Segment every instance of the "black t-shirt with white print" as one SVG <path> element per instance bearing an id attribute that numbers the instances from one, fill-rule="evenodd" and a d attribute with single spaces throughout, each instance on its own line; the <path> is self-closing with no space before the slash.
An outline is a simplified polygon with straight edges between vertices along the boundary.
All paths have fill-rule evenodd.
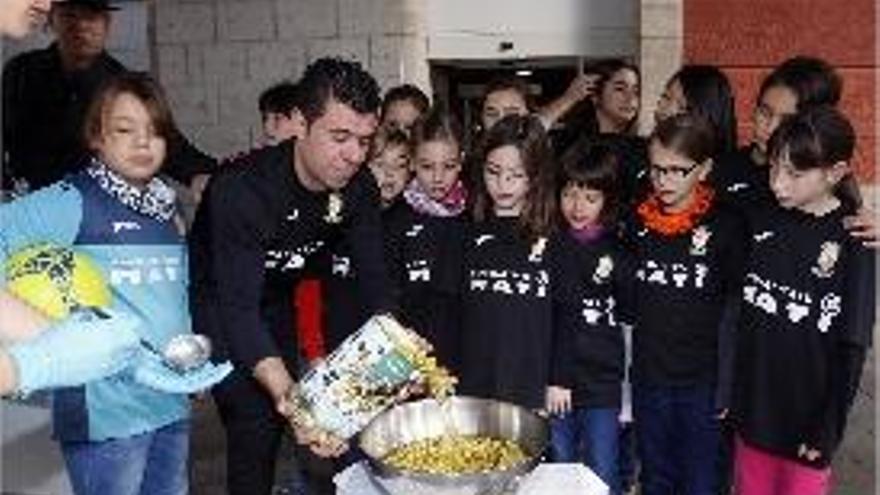
<path id="1" fill-rule="evenodd" d="M 631 259 L 619 247 L 614 232 L 608 232 L 599 239 L 586 243 L 577 242 L 569 233 L 561 233 L 556 237 L 557 243 L 553 250 L 551 273 L 554 305 L 553 314 L 554 334 L 550 384 L 572 389 L 572 402 L 575 407 L 596 407 L 609 408 L 621 406 L 621 386 L 624 375 L 624 341 L 621 324 L 632 321 L 631 313 L 633 276 Z"/>
<path id="2" fill-rule="evenodd" d="M 741 436 L 750 444 L 807 465 L 826 466 L 841 439 L 848 411 L 857 387 L 866 349 L 870 344 L 876 306 L 874 253 L 851 238 L 842 226 L 843 206 L 821 217 L 773 205 L 749 215 L 752 247 L 745 273 L 742 311 L 738 333 L 734 418 Z M 800 456 L 801 444 L 821 450 L 822 456 L 812 463 Z"/>
<path id="3" fill-rule="evenodd" d="M 309 267 L 317 276 L 320 281 L 321 312 L 321 324 L 324 346 L 328 354 L 338 347 L 344 340 L 360 328 L 370 315 L 358 292 L 358 282 L 352 256 L 351 240 L 341 232 L 330 240 L 327 247 L 320 252 Z"/>
<path id="4" fill-rule="evenodd" d="M 433 345 L 435 355 L 440 363 L 454 371 L 458 370 L 460 359 L 461 297 L 463 242 L 467 223 L 463 216 L 445 217 L 433 216 L 416 211 L 403 201 L 401 206 L 386 217 L 385 228 L 386 259 L 399 306 L 401 321 L 416 331 Z"/>
<path id="5" fill-rule="evenodd" d="M 327 248 L 318 255 L 313 267 L 322 284 L 322 327 L 324 331 L 324 344 L 328 353 L 333 351 L 347 338 L 359 329 L 372 314 L 359 292 L 358 272 L 354 262 L 353 249 L 354 241 L 348 232 L 339 232 L 328 244 Z M 389 220 L 407 206 L 402 200 L 398 200 L 382 210 L 381 216 L 383 229 L 386 233 Z M 392 269 L 385 260 L 390 274 Z"/>
<path id="6" fill-rule="evenodd" d="M 380 311 L 392 308 L 383 253 L 378 187 L 367 169 L 360 170 L 342 191 L 317 193 L 307 190 L 299 181 L 293 169 L 294 140 L 258 150 L 231 163 L 212 177 L 196 216 L 190 239 L 192 296 L 191 303 L 196 331 L 210 336 L 216 345 L 218 358 L 230 358 L 245 373 L 264 357 L 282 357 L 294 373 L 298 354 L 291 313 L 290 295 L 294 283 L 302 276 L 307 260 L 323 247 L 334 234 L 346 230 L 352 241 L 353 263 L 361 273 L 359 294 L 367 307 Z"/>
<path id="7" fill-rule="evenodd" d="M 515 218 L 491 218 L 469 226 L 465 239 L 462 305 L 462 353 L 460 391 L 464 394 L 503 400 L 534 409 L 543 408 L 545 392 L 549 377 L 549 364 L 552 335 L 552 301 L 549 259 L 550 242 L 546 237 L 530 242 L 521 234 Z"/>
<path id="8" fill-rule="evenodd" d="M 651 230 L 644 226 L 635 214 L 627 223 L 625 239 L 635 262 L 635 317 L 633 333 L 633 383 L 657 386 L 678 386 L 713 385 L 717 387 L 717 407 L 725 407 L 728 401 L 733 348 L 732 336 L 735 326 L 745 242 L 742 223 L 739 217 L 716 202 L 692 230 L 679 235 L 667 236 Z"/>

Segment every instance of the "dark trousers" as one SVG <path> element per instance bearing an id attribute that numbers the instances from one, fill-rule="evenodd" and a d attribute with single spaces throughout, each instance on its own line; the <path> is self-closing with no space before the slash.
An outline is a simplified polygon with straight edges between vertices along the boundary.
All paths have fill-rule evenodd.
<path id="1" fill-rule="evenodd" d="M 236 370 L 231 375 L 212 390 L 212 394 L 216 403 L 221 421 L 226 431 L 227 447 L 227 490 L 230 495 L 270 495 L 274 483 L 276 459 L 285 425 L 284 419 L 275 412 L 273 402 L 254 379 Z"/>
<path id="2" fill-rule="evenodd" d="M 636 431 L 642 467 L 641 483 L 643 495 L 716 495 L 718 487 L 718 468 L 720 445 L 720 424 L 715 406 L 714 386 L 672 387 L 642 385 L 635 388 L 633 397 Z"/>

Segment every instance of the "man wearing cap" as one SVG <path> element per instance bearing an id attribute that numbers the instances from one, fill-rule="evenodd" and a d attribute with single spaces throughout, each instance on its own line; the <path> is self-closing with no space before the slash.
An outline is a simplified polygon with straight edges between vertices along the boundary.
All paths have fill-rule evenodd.
<path id="1" fill-rule="evenodd" d="M 45 186 L 60 179 L 67 173 L 79 167 L 85 151 L 81 137 L 82 122 L 90 101 L 102 83 L 128 69 L 107 53 L 105 48 L 111 21 L 111 12 L 118 9 L 105 0 L 65 0 L 54 2 L 49 15 L 49 25 L 57 40 L 47 48 L 27 52 L 12 59 L 3 70 L 3 141 L 6 148 L 6 176 L 19 184 L 25 183 L 30 190 Z M 178 131 L 170 143 L 164 172 L 187 185 L 198 175 L 209 172 L 215 161 L 194 148 Z"/>

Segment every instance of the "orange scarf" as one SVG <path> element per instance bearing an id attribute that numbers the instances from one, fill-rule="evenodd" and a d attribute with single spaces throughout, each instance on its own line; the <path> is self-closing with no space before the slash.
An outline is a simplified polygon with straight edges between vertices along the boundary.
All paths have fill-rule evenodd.
<path id="1" fill-rule="evenodd" d="M 711 207 L 714 197 L 714 191 L 709 187 L 703 184 L 699 184 L 696 189 L 694 198 L 690 205 L 684 210 L 676 213 L 667 213 L 663 211 L 660 201 L 654 194 L 650 196 L 638 206 L 637 212 L 646 228 L 666 236 L 673 236 L 682 234 L 692 230 Z"/>

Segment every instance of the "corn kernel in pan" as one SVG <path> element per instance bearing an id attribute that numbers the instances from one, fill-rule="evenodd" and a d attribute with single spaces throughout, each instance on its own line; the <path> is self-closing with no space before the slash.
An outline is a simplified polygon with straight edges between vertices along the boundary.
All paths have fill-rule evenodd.
<path id="1" fill-rule="evenodd" d="M 479 436 L 446 436 L 438 438 L 416 441 L 394 450 L 383 460 L 397 469 L 435 474 L 466 474 L 507 469 L 526 460 L 527 456 L 516 442 Z"/>

